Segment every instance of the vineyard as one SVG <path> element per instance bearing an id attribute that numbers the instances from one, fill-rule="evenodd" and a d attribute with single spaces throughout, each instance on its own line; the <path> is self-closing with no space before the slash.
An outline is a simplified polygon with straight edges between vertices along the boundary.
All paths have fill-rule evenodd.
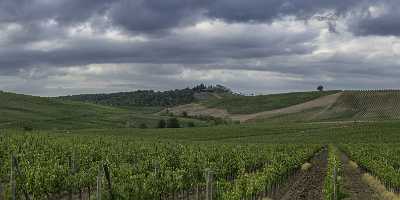
<path id="1" fill-rule="evenodd" d="M 126 117 L 139 120 L 125 110 L 103 106 L 72 102 L 68 102 L 7 94 L 1 96 L 8 101 L 2 105 L 4 129 L 0 130 L 0 199 L 39 199 L 86 200 L 90 199 L 179 200 L 268 200 L 316 199 L 327 200 L 352 199 L 382 199 L 399 200 L 400 185 L 400 124 L 396 119 L 398 106 L 395 102 L 400 96 L 398 91 L 347 91 L 340 95 L 335 103 L 323 113 L 336 113 L 339 119 L 355 119 L 348 120 L 287 123 L 285 118 L 277 118 L 279 123 L 273 121 L 258 123 L 230 124 L 216 126 L 185 128 L 153 128 L 141 129 L 124 126 L 120 119 Z M 36 120 L 32 125 L 33 130 L 16 128 L 7 121 L 23 120 L 23 116 Z M 40 115 L 41 110 L 49 110 L 53 104 L 62 111 L 54 110 Z M 153 120 L 163 116 L 147 115 Z M 57 118 L 54 123 L 44 126 L 53 118 Z M 102 116 L 90 115 L 99 112 Z M 56 120 L 59 118 L 68 119 L 65 121 Z M 28 110 L 32 115 L 24 115 Z M 23 102 L 24 110 L 19 109 Z M 304 112 L 302 118 L 310 113 Z M 115 119 L 121 124 L 114 124 Z M 349 118 L 342 118 L 345 114 Z"/>
<path id="2" fill-rule="evenodd" d="M 204 191 L 211 178 L 213 179 L 214 198 L 221 199 L 233 199 L 250 198 L 254 196 L 264 195 L 277 185 L 283 183 L 285 179 L 314 154 L 321 149 L 321 145 L 209 145 L 157 143 L 145 143 L 128 140 L 121 141 L 114 138 L 66 137 L 62 138 L 49 136 L 22 135 L 18 136 L 2 136 L 0 156 L 2 164 L 0 173 L 4 188 L 3 197 L 8 199 L 13 192 L 19 197 L 25 196 L 32 199 L 54 199 L 76 194 L 94 197 L 102 196 L 106 199 L 173 199 L 197 195 L 202 196 L 211 191 Z M 205 178 L 205 173 L 211 177 Z M 9 175 L 14 172 L 14 177 Z"/>
<path id="3" fill-rule="evenodd" d="M 343 148 L 353 160 L 354 160 L 366 171 L 367 171 L 377 178 L 390 190 L 397 193 L 400 193 L 400 149 L 399 145 L 377 144 L 363 144 L 359 145 L 342 145 Z"/>
<path id="4" fill-rule="evenodd" d="M 17 131 L 3 131 L 0 137 L 0 194 L 2 199 L 77 199 L 233 199 L 294 199 L 302 191 L 313 190 L 312 185 L 320 185 L 320 189 L 314 191 L 311 198 L 322 199 L 341 199 L 349 195 L 343 190 L 344 164 L 340 156 L 345 153 L 352 160 L 359 164 L 360 169 L 376 177 L 393 193 L 399 193 L 399 183 L 400 150 L 396 143 L 391 144 L 345 143 L 339 140 L 329 140 L 335 144 L 327 145 L 319 137 L 323 132 L 327 133 L 326 138 L 337 132 L 351 136 L 368 129 L 374 130 L 372 124 L 363 124 L 341 129 L 338 125 L 306 125 L 304 129 L 321 131 L 319 133 L 302 140 L 289 130 L 301 131 L 300 127 L 292 125 L 283 130 L 279 126 L 274 129 L 261 129 L 268 132 L 279 141 L 273 141 L 268 138 L 268 133 L 264 133 L 264 137 L 257 137 L 260 141 L 256 143 L 243 137 L 239 145 L 234 139 L 235 133 L 230 132 L 230 140 L 218 140 L 216 135 L 207 142 L 196 141 L 194 136 L 191 140 L 175 141 L 166 138 L 175 138 L 177 133 L 160 132 L 156 134 L 151 132 L 131 135 L 120 133 L 116 130 L 111 134 L 81 132 L 74 134 L 44 132 L 24 133 Z M 299 141 L 284 140 L 287 137 L 283 131 L 287 131 Z M 257 129 L 242 126 L 235 129 L 242 129 L 257 133 Z M 209 128 L 192 129 L 211 137 L 206 133 Z M 303 169 L 306 163 L 310 163 L 310 169 Z M 383 135 L 377 142 L 387 140 Z M 362 133 L 367 141 L 368 134 Z M 386 134 L 384 128 L 381 134 Z M 284 136 L 279 139 L 280 133 Z"/>

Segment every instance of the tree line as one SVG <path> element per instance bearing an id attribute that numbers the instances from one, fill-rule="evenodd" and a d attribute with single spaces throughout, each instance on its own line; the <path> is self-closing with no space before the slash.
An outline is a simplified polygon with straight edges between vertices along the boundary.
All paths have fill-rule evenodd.
<path id="1" fill-rule="evenodd" d="M 135 106 L 153 106 L 166 107 L 179 105 L 191 103 L 195 100 L 195 93 L 204 92 L 215 92 L 217 93 L 228 92 L 231 90 L 221 85 L 209 85 L 201 84 L 195 86 L 192 88 L 179 89 L 166 91 L 140 90 L 131 92 L 123 92 L 107 94 L 88 94 L 74 95 L 57 97 L 64 100 L 80 101 L 110 106 L 124 107 Z"/>

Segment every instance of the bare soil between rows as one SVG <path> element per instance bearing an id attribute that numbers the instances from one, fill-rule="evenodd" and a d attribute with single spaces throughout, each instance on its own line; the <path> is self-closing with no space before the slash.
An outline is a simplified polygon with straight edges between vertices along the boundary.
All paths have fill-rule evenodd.
<path id="1" fill-rule="evenodd" d="M 362 181 L 363 172 L 358 168 L 350 165 L 349 160 L 349 158 L 343 153 L 341 153 L 341 160 L 343 164 L 343 192 L 349 196 L 344 199 L 349 200 L 380 200 L 379 195 L 374 192 L 366 183 Z"/>
<path id="2" fill-rule="evenodd" d="M 313 165 L 310 169 L 303 171 L 301 169 L 298 173 L 288 180 L 288 183 L 279 189 L 280 190 L 270 197 L 275 200 L 322 200 L 323 196 L 322 192 L 324 180 L 326 175 L 327 167 L 327 150 L 325 149 L 318 154 L 309 162 Z"/>

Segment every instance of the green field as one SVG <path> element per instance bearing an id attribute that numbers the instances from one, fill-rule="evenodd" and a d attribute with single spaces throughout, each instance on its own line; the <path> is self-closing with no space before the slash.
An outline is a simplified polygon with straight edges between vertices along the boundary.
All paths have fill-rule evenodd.
<path id="1" fill-rule="evenodd" d="M 63 130 L 68 129 L 107 128 L 138 127 L 143 124 L 151 128 L 156 127 L 159 120 L 165 118 L 161 116 L 152 114 L 160 110 L 160 107 L 128 107 L 130 109 L 105 106 L 95 104 L 78 102 L 51 98 L 39 97 L 10 93 L 0 92 L 0 128 L 20 128 L 27 127 L 30 129 L 38 129 L 42 130 L 51 129 L 59 129 Z M 187 122 L 192 121 L 201 127 L 207 124 L 197 120 L 187 119 L 182 119 L 184 127 Z"/>
<path id="2" fill-rule="evenodd" d="M 359 190 L 373 192 L 366 183 L 362 182 L 361 172 L 356 173 L 350 169 L 346 156 L 357 164 L 362 172 L 372 174 L 392 195 L 398 195 L 400 187 L 400 156 L 400 121 L 395 120 L 397 109 L 393 109 L 391 118 L 381 118 L 379 112 L 395 102 L 397 94 L 388 94 L 391 100 L 383 100 L 389 97 L 380 93 L 368 96 L 363 93 L 345 93 L 329 109 L 347 108 L 341 113 L 348 113 L 349 119 L 360 116 L 368 116 L 369 120 L 315 121 L 269 121 L 211 126 L 207 122 L 195 121 L 199 127 L 202 123 L 205 127 L 154 129 L 125 128 L 127 119 L 150 124 L 164 117 L 152 112 L 154 108 L 128 109 L 6 93 L 1 93 L 0 119 L 3 125 L 0 133 L 0 199 L 9 199 L 14 195 L 31 199 L 97 199 L 97 195 L 102 195 L 103 199 L 205 199 L 211 187 L 214 199 L 235 200 L 264 198 L 281 199 L 285 194 L 290 200 L 305 195 L 308 199 L 318 195 L 323 199 L 331 199 L 335 197 L 353 197 L 361 193 L 352 184 L 359 186 Z M 20 123 L 29 123 L 34 130 L 21 129 Z M 298 95 L 304 102 L 304 93 L 291 93 Z M 192 119 L 180 119 L 184 123 Z"/>

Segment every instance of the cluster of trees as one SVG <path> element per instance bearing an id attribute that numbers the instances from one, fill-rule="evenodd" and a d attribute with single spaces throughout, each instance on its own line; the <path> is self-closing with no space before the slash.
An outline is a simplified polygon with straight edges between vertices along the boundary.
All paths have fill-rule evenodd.
<path id="1" fill-rule="evenodd" d="M 145 90 L 140 90 L 132 92 L 125 92 L 106 94 L 87 94 L 58 97 L 65 100 L 81 101 L 111 106 L 125 107 L 134 106 L 153 106 L 166 107 L 179 105 L 191 103 L 195 100 L 194 94 L 200 92 L 216 92 L 220 93 L 225 92 L 231 92 L 229 89 L 221 85 L 212 85 L 208 86 L 204 84 L 200 84 L 192 88 L 179 89 L 160 92 L 161 91 Z"/>
<path id="2" fill-rule="evenodd" d="M 157 128 L 181 128 L 180 123 L 178 119 L 174 117 L 170 118 L 166 120 L 163 119 L 159 120 Z"/>
<path id="3" fill-rule="evenodd" d="M 232 91 L 228 88 L 224 86 L 218 84 L 216 85 L 208 85 L 208 86 L 202 83 L 202 84 L 196 86 L 192 88 L 193 91 L 198 92 L 207 92 L 224 93 L 232 93 Z"/>
<path id="4" fill-rule="evenodd" d="M 77 101 L 81 101 L 99 104 L 113 106 L 121 106 L 119 107 L 128 106 L 171 106 L 189 103 L 194 100 L 194 91 L 190 89 L 183 89 L 181 90 L 173 90 L 161 92 L 157 92 L 152 90 L 142 90 L 131 92 L 124 92 L 108 94 L 88 94 L 76 95 L 60 97 L 62 99 Z"/>
<path id="5" fill-rule="evenodd" d="M 161 119 L 159 120 L 157 125 L 156 128 L 180 128 L 182 127 L 180 122 L 177 117 L 172 117 L 165 120 L 166 119 Z M 144 129 L 149 128 L 146 123 L 142 123 L 136 128 Z M 187 125 L 187 127 L 195 127 L 195 126 L 194 122 L 188 122 Z"/>

